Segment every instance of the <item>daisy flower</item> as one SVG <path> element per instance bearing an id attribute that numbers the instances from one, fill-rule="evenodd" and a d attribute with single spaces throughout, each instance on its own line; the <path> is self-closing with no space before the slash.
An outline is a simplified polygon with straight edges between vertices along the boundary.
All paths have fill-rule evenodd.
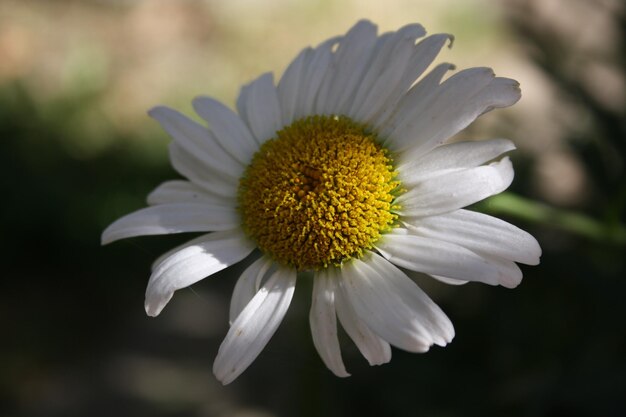
<path id="1" fill-rule="evenodd" d="M 448 34 L 429 35 L 416 23 L 379 36 L 372 22 L 360 21 L 345 34 L 301 51 L 275 85 L 271 73 L 264 74 L 241 89 L 235 112 L 210 97 L 198 97 L 192 102 L 196 112 L 208 125 L 200 124 L 168 107 L 156 107 L 149 112 L 173 139 L 169 149 L 172 166 L 186 179 L 163 182 L 147 198 L 149 206 L 117 220 L 102 233 L 103 244 L 134 236 L 192 232 L 209 232 L 163 255 L 155 263 L 146 291 L 145 308 L 149 316 L 157 316 L 177 291 L 247 258 L 251 262 L 234 286 L 230 308 L 230 328 L 214 362 L 213 372 L 224 385 L 230 383 L 253 362 L 277 329 L 290 305 L 298 279 L 313 279 L 310 324 L 313 342 L 324 364 L 339 377 L 348 376 L 342 360 L 337 333 L 337 319 L 370 365 L 386 364 L 391 358 L 390 345 L 411 352 L 425 352 L 433 345 L 445 346 L 454 336 L 453 324 L 440 308 L 406 275 L 418 272 L 452 285 L 475 281 L 512 288 L 519 284 L 523 276 L 516 263 L 539 264 L 540 246 L 532 236 L 509 223 L 462 208 L 505 190 L 514 178 L 510 159 L 501 155 L 515 148 L 510 141 L 502 139 L 444 144 L 446 140 L 489 110 L 512 105 L 521 97 L 517 81 L 496 77 L 490 68 L 470 68 L 443 79 L 454 66 L 443 63 L 426 72 L 442 47 L 453 40 Z"/>

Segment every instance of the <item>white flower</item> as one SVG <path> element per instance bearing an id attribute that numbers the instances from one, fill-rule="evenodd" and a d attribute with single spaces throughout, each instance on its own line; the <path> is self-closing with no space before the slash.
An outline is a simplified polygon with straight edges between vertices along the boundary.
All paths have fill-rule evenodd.
<path id="1" fill-rule="evenodd" d="M 156 107 L 149 112 L 173 138 L 169 155 L 174 168 L 187 179 L 164 182 L 148 196 L 149 207 L 130 214 L 111 224 L 102 235 L 103 244 L 131 236 L 191 232 L 210 232 L 158 258 L 146 290 L 146 312 L 153 317 L 159 314 L 175 292 L 250 256 L 257 257 L 235 284 L 230 311 L 231 326 L 214 363 L 214 374 L 227 385 L 250 365 L 274 333 L 289 307 L 297 280 L 314 277 L 310 320 L 313 342 L 326 366 L 338 376 L 348 376 L 341 358 L 336 317 L 371 366 L 391 360 L 390 345 L 412 352 L 426 352 L 432 344 L 444 346 L 455 336 L 452 324 L 442 311 L 403 271 L 416 271 L 455 285 L 471 280 L 513 288 L 523 277 L 515 262 L 537 265 L 541 250 L 534 237 L 507 222 L 462 208 L 507 189 L 514 176 L 508 157 L 490 163 L 515 146 L 505 139 L 441 144 L 488 110 L 512 105 L 521 97 L 517 81 L 496 77 L 489 68 L 470 68 L 441 81 L 453 65 L 441 64 L 422 76 L 451 36 L 442 33 L 426 37 L 422 26 L 415 24 L 378 36 L 376 26 L 363 20 L 342 36 L 330 39 L 315 48 L 305 48 L 288 67 L 276 87 L 271 74 L 265 74 L 241 89 L 236 113 L 209 97 L 198 97 L 193 102 L 195 110 L 208 124 L 208 128 L 167 107 Z"/>

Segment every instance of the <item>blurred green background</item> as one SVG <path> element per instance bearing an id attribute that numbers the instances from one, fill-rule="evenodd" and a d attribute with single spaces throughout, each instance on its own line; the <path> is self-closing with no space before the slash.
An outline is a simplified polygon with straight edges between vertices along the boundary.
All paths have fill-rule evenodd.
<path id="1" fill-rule="evenodd" d="M 626 241 L 624 229 L 626 209 L 626 10 L 621 0 L 312 1 L 196 0 L 1 0 L 0 5 L 0 153 L 2 281 L 0 296 L 0 416 L 371 416 L 626 416 Z M 359 18 L 371 18 L 384 32 L 418 20 L 430 31 L 456 34 L 455 45 L 438 58 L 463 67 L 485 65 L 522 83 L 523 99 L 512 108 L 487 114 L 459 136 L 464 139 L 506 137 L 515 141 L 513 193 L 479 205 L 535 234 L 544 249 L 541 265 L 524 268 L 524 281 L 515 291 L 475 284 L 455 288 L 432 282 L 419 282 L 455 323 L 457 335 L 452 344 L 420 356 L 395 350 L 390 364 L 370 368 L 346 339 L 343 354 L 352 377 L 338 380 L 326 369 L 313 348 L 307 323 L 311 284 L 302 280 L 285 321 L 256 362 L 232 384 L 223 388 L 211 375 L 211 365 L 226 330 L 229 295 L 243 264 L 178 292 L 159 318 L 148 318 L 143 311 L 143 295 L 152 260 L 189 236 L 135 238 L 100 248 L 99 234 L 112 220 L 143 206 L 146 194 L 162 181 L 177 176 L 167 163 L 167 136 L 145 113 L 155 104 L 167 104 L 191 115 L 190 99 L 199 94 L 212 95 L 232 106 L 240 85 L 267 70 L 279 75 L 300 49 L 346 31 Z"/>

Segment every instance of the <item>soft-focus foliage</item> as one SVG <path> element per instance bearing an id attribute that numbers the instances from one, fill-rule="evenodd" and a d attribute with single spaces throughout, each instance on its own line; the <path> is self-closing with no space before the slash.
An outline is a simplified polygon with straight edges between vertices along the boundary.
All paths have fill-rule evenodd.
<path id="1" fill-rule="evenodd" d="M 0 183 L 4 192 L 0 230 L 4 265 L 0 303 L 0 325 L 5 333 L 0 348 L 0 414 L 8 416 L 108 416 L 113 415 L 188 416 L 369 415 L 620 416 L 625 411 L 622 396 L 626 380 L 624 221 L 626 208 L 626 61 L 626 10 L 619 0 L 554 0 L 341 2 L 156 0 L 82 1 L 4 0 L 0 5 Z M 151 260 L 188 236 L 138 239 L 100 248 L 99 232 L 114 219 L 144 205 L 143 198 L 158 183 L 174 176 L 166 161 L 167 136 L 144 113 L 155 104 L 164 103 L 186 110 L 191 97 L 206 93 L 232 103 L 239 86 L 264 70 L 279 72 L 299 48 L 344 31 L 362 16 L 376 21 L 385 30 L 418 20 L 433 32 L 448 31 L 456 35 L 456 45 L 442 57 L 462 67 L 484 65 L 521 82 L 524 98 L 515 108 L 487 115 L 459 137 L 511 137 L 521 150 L 513 154 L 516 171 L 513 191 L 539 203 L 512 198 L 483 203 L 480 209 L 499 213 L 536 235 L 544 248 L 541 266 L 524 269 L 525 279 L 516 292 L 470 284 L 461 290 L 427 282 L 420 283 L 454 320 L 458 335 L 450 346 L 419 357 L 395 350 L 388 366 L 369 368 L 352 345 L 345 343 L 345 357 L 353 377 L 341 381 L 328 372 L 314 351 L 307 323 L 310 283 L 299 284 L 294 303 L 282 327 L 255 364 L 234 385 L 224 388 L 210 376 L 211 362 L 226 331 L 229 293 L 244 264 L 182 292 L 159 319 L 144 317 L 143 294 Z"/>

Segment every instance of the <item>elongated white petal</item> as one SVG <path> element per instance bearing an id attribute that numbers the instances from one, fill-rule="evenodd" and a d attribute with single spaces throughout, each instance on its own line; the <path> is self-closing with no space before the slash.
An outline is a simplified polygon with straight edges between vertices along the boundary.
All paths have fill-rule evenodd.
<path id="1" fill-rule="evenodd" d="M 401 267 L 420 272 L 455 279 L 483 282 L 492 285 L 501 285 L 512 288 L 518 285 L 522 277 L 521 271 L 514 262 L 501 259 L 497 259 L 476 253 L 459 245 L 435 239 L 413 235 L 402 229 L 397 229 L 393 232 L 385 235 L 377 242 L 377 248 L 382 255 L 391 262 Z"/>
<path id="2" fill-rule="evenodd" d="M 212 132 L 216 137 L 222 147 L 234 158 L 245 166 L 249 165 L 252 155 L 258 150 L 258 144 L 245 124 L 236 113 L 231 110 L 215 99 L 208 97 L 198 97 L 193 100 L 193 105 L 195 110 L 203 119 L 207 121 Z"/>
<path id="3" fill-rule="evenodd" d="M 348 115 L 358 120 L 367 121 L 368 117 L 380 111 L 381 107 L 389 104 L 387 100 L 391 97 L 397 98 L 402 95 L 416 78 L 420 76 L 419 68 L 411 68 L 416 39 L 425 35 L 425 30 L 421 25 L 412 24 L 404 27 L 396 32 L 385 34 L 379 37 L 375 48 L 372 54 L 372 59 L 352 101 Z"/>
<path id="4" fill-rule="evenodd" d="M 350 303 L 340 291 L 335 291 L 335 304 L 337 315 L 341 324 L 346 332 L 354 342 L 361 353 L 370 365 L 380 365 L 391 361 L 391 349 L 388 343 L 370 330 L 363 320 L 355 313 Z M 339 271 L 335 272 L 333 269 L 329 269 L 331 279 L 335 281 L 336 288 L 339 288 L 340 282 L 343 278 L 343 273 Z"/>
<path id="5" fill-rule="evenodd" d="M 406 38 L 402 43 L 396 47 L 392 56 L 388 57 L 389 61 L 385 63 L 384 71 L 378 74 L 370 85 L 362 84 L 357 94 L 360 93 L 365 96 L 362 98 L 357 98 L 353 101 L 352 106 L 359 106 L 358 110 L 349 112 L 351 116 L 358 120 L 368 120 L 384 106 L 389 96 L 397 97 L 395 90 L 396 85 L 401 79 L 406 70 L 406 67 L 411 58 L 412 50 L 414 46 L 412 40 Z M 372 73 L 370 71 L 366 76 Z"/>
<path id="6" fill-rule="evenodd" d="M 280 107 L 282 114 L 282 124 L 286 126 L 295 121 L 296 107 L 299 101 L 303 100 L 304 90 L 303 86 L 306 81 L 305 78 L 308 67 L 314 54 L 312 48 L 305 48 L 289 65 L 283 74 L 277 86 L 277 91 Z"/>
<path id="7" fill-rule="evenodd" d="M 378 128 L 381 137 L 386 138 L 384 143 L 392 149 L 397 146 L 394 139 L 390 136 L 398 127 L 402 123 L 406 123 L 407 119 L 418 109 L 423 112 L 430 100 L 437 92 L 441 81 L 445 74 L 454 68 L 453 64 L 446 63 L 438 65 L 427 74 L 413 86 L 409 90 L 405 95 L 401 97 L 397 105 L 390 106 L 374 118 L 371 124 Z"/>
<path id="8" fill-rule="evenodd" d="M 329 277 L 324 269 L 315 274 L 313 283 L 312 302 L 309 317 L 313 342 L 321 358 L 328 368 L 336 375 L 340 377 L 346 377 L 351 375 L 346 371 L 341 355 L 341 351 L 338 339 L 335 306 L 335 283 L 333 279 Z"/>
<path id="9" fill-rule="evenodd" d="M 403 77 L 403 81 L 401 85 L 404 91 L 408 89 L 418 77 L 422 75 L 426 69 L 430 66 L 443 47 L 447 43 L 449 48 L 451 48 L 454 38 L 451 34 L 440 33 L 438 34 L 434 34 L 423 39 L 415 47 L 411 59 L 411 61 L 407 67 L 407 70 Z"/>
<path id="10" fill-rule="evenodd" d="M 280 324 L 289 306 L 294 292 L 296 280 L 296 271 L 291 269 L 279 268 L 261 288 L 239 315 L 232 325 L 225 339 L 221 345 L 214 363 L 213 371 L 217 379 L 225 385 L 231 382 L 249 366 L 263 349 Z"/>
<path id="11" fill-rule="evenodd" d="M 270 258 L 264 256 L 258 259 L 245 270 L 238 280 L 234 288 L 230 304 L 229 323 L 232 324 L 254 296 L 259 290 L 261 282 L 270 270 L 273 262 Z"/>
<path id="12" fill-rule="evenodd" d="M 395 110 L 404 95 L 410 87 L 422 74 L 432 62 L 443 46 L 452 36 L 444 34 L 437 34 L 426 38 L 414 46 L 412 40 L 408 46 L 406 40 L 395 49 L 394 56 L 388 59 L 398 63 L 391 65 L 387 65 L 385 72 L 378 77 L 375 83 L 368 92 L 367 96 L 359 106 L 360 111 L 354 115 L 357 120 L 362 120 L 376 127 L 377 122 L 381 115 L 388 114 Z M 405 55 L 408 50 L 409 56 Z"/>
<path id="13" fill-rule="evenodd" d="M 407 306 L 398 302 L 398 295 L 392 293 L 385 283 L 386 277 L 381 277 L 360 260 L 356 259 L 343 267 L 341 286 L 345 298 L 350 304 L 356 313 L 374 332 L 394 346 L 413 352 L 426 352 L 431 345 L 430 340 L 411 324 L 408 318 L 414 312 L 407 312 Z"/>
<path id="14" fill-rule="evenodd" d="M 470 106 L 470 99 L 488 85 L 494 78 L 493 70 L 486 68 L 470 68 L 454 74 L 436 89 L 434 94 L 429 95 L 414 107 L 405 112 L 404 120 L 398 118 L 396 128 L 390 132 L 389 136 L 396 151 L 402 151 L 410 149 L 413 156 L 420 154 L 416 151 L 424 153 L 451 136 L 448 132 L 457 132 L 473 121 L 480 113 L 474 115 L 470 110 L 476 106 Z"/>
<path id="15" fill-rule="evenodd" d="M 371 59 L 361 81 L 357 87 L 354 97 L 351 101 L 350 108 L 347 114 L 350 117 L 357 119 L 358 111 L 364 103 L 363 103 L 376 81 L 386 69 L 386 66 L 391 60 L 390 56 L 398 43 L 403 44 L 405 39 L 399 36 L 394 32 L 387 32 L 378 36 L 371 52 Z"/>
<path id="16" fill-rule="evenodd" d="M 200 202 L 196 203 L 180 203 L 166 204 L 144 208 L 127 215 L 117 220 L 106 228 L 102 235 L 102 244 L 110 243 L 117 240 L 136 236 L 168 234 L 174 233 L 212 231 L 233 229 L 240 223 L 239 216 L 234 207 L 220 206 Z"/>
<path id="17" fill-rule="evenodd" d="M 454 336 L 454 331 L 451 323 L 445 314 L 401 271 L 375 253 L 367 261 L 353 260 L 344 266 L 342 285 L 343 293 L 350 303 L 359 317 L 378 335 L 393 345 L 410 352 L 426 352 L 432 344 L 444 345 L 451 341 Z"/>
<path id="18" fill-rule="evenodd" d="M 159 256 L 152 262 L 151 269 L 152 272 L 166 259 L 185 248 L 196 245 L 203 242 L 211 239 L 210 237 L 213 233 L 208 233 L 199 236 L 173 248 L 167 251 Z"/>
<path id="19" fill-rule="evenodd" d="M 326 78 L 326 74 L 330 71 L 333 54 L 332 49 L 343 38 L 339 36 L 330 39 L 322 43 L 313 50 L 307 64 L 303 78 L 302 84 L 299 88 L 298 97 L 294 110 L 293 120 L 297 120 L 315 113 L 315 104 L 321 88 L 322 84 Z"/>
<path id="20" fill-rule="evenodd" d="M 419 322 L 426 332 L 430 334 L 434 344 L 444 346 L 452 340 L 455 334 L 453 325 L 449 319 L 441 309 L 411 280 L 399 269 L 391 264 L 380 255 L 373 253 L 369 265 L 383 277 L 389 279 L 389 284 L 405 303 L 415 309 L 419 316 Z"/>
<path id="21" fill-rule="evenodd" d="M 403 185 L 414 185 L 430 177 L 440 175 L 447 170 L 459 170 L 479 166 L 498 157 L 504 153 L 515 149 L 514 145 L 511 141 L 504 139 L 495 139 L 491 140 L 460 142 L 438 146 L 431 151 L 419 158 L 401 162 L 397 169 L 401 173 Z"/>
<path id="22" fill-rule="evenodd" d="M 473 88 L 469 88 L 459 94 L 453 89 L 446 89 L 447 82 L 441 86 L 441 94 L 433 99 L 432 107 L 429 107 L 427 111 L 418 115 L 406 126 L 400 131 L 399 136 L 417 145 L 410 147 L 406 154 L 407 158 L 414 158 L 428 151 L 438 144 L 443 142 L 466 127 L 482 114 L 496 108 L 509 106 L 518 101 L 521 96 L 519 85 L 516 81 L 503 78 L 494 78 L 479 91 L 469 96 Z M 468 79 L 465 83 L 475 82 L 480 86 L 484 80 L 484 76 L 476 76 L 474 81 Z"/>
<path id="23" fill-rule="evenodd" d="M 515 80 L 501 77 L 497 77 L 484 89 L 471 98 L 472 109 L 466 109 L 467 112 L 471 111 L 477 117 L 496 108 L 509 107 L 516 103 L 521 97 L 521 91 L 519 83 Z"/>
<path id="24" fill-rule="evenodd" d="M 168 146 L 171 163 L 174 169 L 182 175 L 212 194 L 228 198 L 232 198 L 236 193 L 238 182 L 235 178 L 228 176 L 222 176 L 220 173 L 210 170 L 206 164 L 194 154 L 190 153 L 174 141 Z"/>
<path id="25" fill-rule="evenodd" d="M 225 196 L 231 196 L 235 194 L 239 178 L 243 170 L 243 165 L 234 161 L 216 144 L 215 139 L 209 130 L 177 112 L 166 107 L 156 107 L 150 111 L 150 115 L 154 117 L 175 140 L 169 145 L 171 165 L 181 174 L 196 184 L 210 192 Z"/>
<path id="26" fill-rule="evenodd" d="M 469 282 L 469 281 L 450 278 L 431 274 L 427 274 L 420 272 L 404 268 L 403 271 L 407 276 L 413 280 L 417 280 L 422 279 L 425 277 L 430 277 L 443 283 L 450 285 L 463 285 Z"/>
<path id="27" fill-rule="evenodd" d="M 251 253 L 255 246 L 253 242 L 248 239 L 240 229 L 210 233 L 204 240 L 185 247 L 166 258 L 155 268 L 150 278 L 146 292 L 145 308 L 148 315 L 153 316 L 158 315 L 171 298 L 175 291 L 193 284 L 198 281 L 244 259 Z"/>
<path id="28" fill-rule="evenodd" d="M 504 221 L 488 215 L 467 210 L 459 210 L 447 214 L 423 218 L 408 227 L 417 235 L 453 243 L 467 248 L 475 252 L 488 254 L 510 260 L 530 265 L 538 265 L 541 254 L 541 249 L 536 239 L 526 232 Z"/>
<path id="29" fill-rule="evenodd" d="M 273 83 L 273 75 L 270 73 L 265 73 L 255 80 L 242 88 L 237 104 L 238 110 L 240 114 L 246 121 L 251 131 L 259 144 L 275 136 L 275 134 L 282 126 L 282 116 L 277 93 Z"/>
<path id="30" fill-rule="evenodd" d="M 320 89 L 316 104 L 316 114 L 346 114 L 349 110 L 349 104 L 367 68 L 376 40 L 377 27 L 369 21 L 361 20 L 349 30 L 341 41 L 335 54 L 331 70 L 327 72 Z"/>
<path id="31" fill-rule="evenodd" d="M 482 166 L 459 171 L 455 170 L 436 177 L 430 178 L 417 184 L 411 189 L 397 198 L 396 203 L 400 205 L 399 212 L 407 217 L 423 217 L 450 212 L 482 200 L 505 190 L 512 182 L 514 173 L 510 160 L 505 157 L 500 161 L 486 166 Z"/>
<path id="32" fill-rule="evenodd" d="M 208 192 L 204 189 L 189 181 L 177 180 L 171 180 L 161 184 L 150 193 L 147 198 L 148 204 L 153 205 L 176 203 L 205 203 L 211 205 L 235 205 L 235 198 L 229 198 L 215 195 Z"/>
<path id="33" fill-rule="evenodd" d="M 437 275 L 430 275 L 430 276 L 439 281 L 446 284 L 451 285 L 463 285 L 468 283 L 469 281 L 450 278 Z"/>
<path id="34" fill-rule="evenodd" d="M 164 106 L 159 106 L 149 110 L 149 115 L 157 120 L 176 142 L 180 146 L 189 153 L 194 155 L 203 162 L 205 168 L 216 174 L 228 176 L 237 179 L 243 174 L 244 166 L 231 157 L 219 144 L 215 138 L 208 129 L 185 116 L 177 111 Z"/>

